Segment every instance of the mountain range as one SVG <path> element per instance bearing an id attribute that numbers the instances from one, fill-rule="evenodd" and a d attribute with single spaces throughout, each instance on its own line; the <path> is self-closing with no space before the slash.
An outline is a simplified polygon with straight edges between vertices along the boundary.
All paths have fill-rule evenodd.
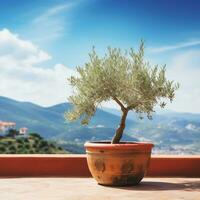
<path id="1" fill-rule="evenodd" d="M 81 126 L 80 121 L 72 122 L 67 122 L 64 117 L 64 113 L 72 109 L 72 105 L 68 103 L 64 103 L 49 107 L 44 107 L 28 102 L 21 102 L 1 96 L 0 99 L 0 121 L 11 121 L 16 122 L 16 128 L 24 127 L 24 126 L 28 128 L 30 132 L 38 132 L 43 137 L 47 139 L 51 139 L 73 141 L 79 141 L 84 142 L 87 140 L 110 140 L 114 133 L 115 133 L 115 129 L 120 121 L 120 117 L 105 111 L 98 109 L 96 114 L 88 126 Z M 131 140 L 133 138 L 125 134 L 124 137 L 125 140 Z M 134 123 L 134 121 L 128 120 L 128 124 Z"/>
<path id="2" fill-rule="evenodd" d="M 0 121 L 15 121 L 17 128 L 22 127 L 28 127 L 30 132 L 36 132 L 46 139 L 50 140 L 54 140 L 63 145 L 63 147 L 70 151 L 77 153 L 81 153 L 85 150 L 83 148 L 83 143 L 88 140 L 110 140 L 114 134 L 120 120 L 120 111 L 113 109 L 104 108 L 102 109 L 98 109 L 95 115 L 88 126 L 82 126 L 79 121 L 71 123 L 64 119 L 64 113 L 72 108 L 72 104 L 66 103 L 59 104 L 49 107 L 44 107 L 28 102 L 22 102 L 0 96 Z M 149 120 L 145 118 L 141 121 L 134 112 L 129 113 L 126 124 L 127 124 L 123 140 L 130 140 L 151 141 L 155 144 L 154 153 L 162 153 L 195 154 L 200 153 L 200 114 L 186 113 L 182 113 L 168 111 L 162 112 L 153 115 L 153 120 Z"/>

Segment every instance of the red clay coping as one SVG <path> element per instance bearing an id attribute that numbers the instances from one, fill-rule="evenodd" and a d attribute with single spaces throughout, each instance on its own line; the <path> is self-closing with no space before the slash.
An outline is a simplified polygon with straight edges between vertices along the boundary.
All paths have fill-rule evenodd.
<path id="1" fill-rule="evenodd" d="M 43 155 L 33 154 L 35 155 L 0 155 L 0 177 L 90 177 L 91 175 L 88 169 L 86 158 L 86 155 L 77 155 L 71 154 L 65 155 L 61 154 L 57 155 L 52 155 L 47 154 Z M 189 155 L 182 156 L 176 155 L 153 155 L 151 159 L 150 166 L 147 173 L 147 177 L 200 177 L 200 155 L 195 156 Z"/>

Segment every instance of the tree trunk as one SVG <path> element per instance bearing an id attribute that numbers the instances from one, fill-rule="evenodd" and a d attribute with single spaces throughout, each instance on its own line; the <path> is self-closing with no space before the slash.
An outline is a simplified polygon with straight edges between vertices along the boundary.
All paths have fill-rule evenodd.
<path id="1" fill-rule="evenodd" d="M 125 128 L 125 123 L 128 112 L 128 110 L 122 110 L 122 114 L 123 112 L 122 116 L 119 128 L 117 129 L 115 134 L 113 138 L 112 139 L 111 143 L 113 144 L 117 144 L 119 143 L 121 138 L 122 138 L 123 132 Z"/>

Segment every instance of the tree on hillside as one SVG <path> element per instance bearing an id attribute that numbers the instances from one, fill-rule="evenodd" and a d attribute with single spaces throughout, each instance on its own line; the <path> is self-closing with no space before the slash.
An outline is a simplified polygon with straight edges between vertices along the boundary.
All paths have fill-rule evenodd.
<path id="1" fill-rule="evenodd" d="M 19 135 L 19 131 L 15 129 L 9 129 L 6 135 L 6 137 L 15 137 L 15 136 Z"/>

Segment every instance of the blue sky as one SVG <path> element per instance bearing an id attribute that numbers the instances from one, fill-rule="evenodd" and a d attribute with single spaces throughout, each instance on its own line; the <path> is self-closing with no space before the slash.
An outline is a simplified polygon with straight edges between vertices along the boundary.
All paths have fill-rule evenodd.
<path id="1" fill-rule="evenodd" d="M 2 72 L 0 76 L 2 83 L 0 87 L 0 95 L 22 100 L 31 101 L 43 105 L 50 105 L 61 102 L 66 101 L 66 97 L 71 94 L 71 88 L 66 83 L 66 77 L 75 73 L 74 69 L 77 65 L 81 65 L 88 60 L 88 53 L 94 44 L 98 53 L 102 55 L 105 51 L 107 46 L 118 47 L 125 49 L 132 47 L 137 48 L 141 39 L 145 39 L 146 51 L 146 58 L 150 60 L 152 64 L 167 64 L 168 77 L 180 82 L 181 88 L 177 93 L 177 98 L 175 102 L 167 108 L 172 110 L 184 112 L 200 112 L 200 106 L 198 109 L 200 92 L 200 82 L 198 77 L 200 73 L 200 1 L 196 0 L 170 0 L 166 1 L 162 0 L 89 0 L 47 0 L 43 1 L 39 0 L 0 0 L 0 67 Z M 13 79 L 13 84 L 7 81 Z M 109 102 L 106 106 L 110 106 Z"/>

